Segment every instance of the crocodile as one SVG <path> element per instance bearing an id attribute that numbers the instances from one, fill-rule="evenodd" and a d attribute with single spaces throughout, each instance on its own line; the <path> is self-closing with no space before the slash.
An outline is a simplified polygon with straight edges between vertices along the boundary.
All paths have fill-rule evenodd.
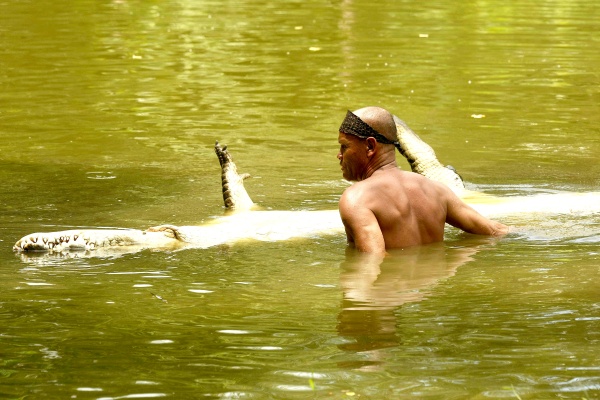
<path id="1" fill-rule="evenodd" d="M 185 248 L 205 248 L 246 239 L 265 241 L 285 240 L 295 237 L 303 237 L 342 232 L 343 228 L 338 212 L 333 210 L 319 211 L 270 211 L 258 210 L 244 187 L 244 181 L 249 175 L 239 173 L 227 146 L 221 146 L 217 140 L 214 148 L 220 163 L 224 204 L 228 213 L 203 225 L 193 226 L 160 225 L 143 230 L 133 229 L 74 229 L 52 232 L 39 232 L 26 235 L 15 243 L 13 250 L 20 253 L 39 252 L 57 253 L 80 252 L 93 252 L 104 255 L 114 249 L 115 254 L 140 251 L 144 249 L 173 250 Z"/>
<path id="2" fill-rule="evenodd" d="M 249 175 L 239 173 L 227 146 L 221 146 L 217 140 L 214 148 L 220 163 L 224 204 L 228 213 L 203 225 L 193 226 L 160 225 L 143 230 L 133 229 L 75 229 L 53 232 L 40 232 L 26 235 L 15 243 L 13 250 L 20 253 L 42 252 L 59 254 L 77 252 L 95 255 L 109 255 L 141 251 L 145 249 L 166 250 L 177 250 L 187 248 L 205 248 L 245 240 L 274 241 L 335 234 L 343 234 L 344 230 L 338 210 L 307 211 L 259 210 L 244 187 L 244 181 Z M 394 116 L 397 128 L 401 154 L 407 159 L 413 172 L 421 174 L 431 179 L 444 183 L 482 214 L 489 216 L 498 216 L 540 212 L 540 202 L 546 203 L 546 210 L 553 213 L 599 212 L 600 193 L 563 193 L 501 198 L 471 192 L 466 189 L 462 179 L 454 168 L 442 164 L 437 158 L 433 149 L 426 143 L 401 120 Z"/>

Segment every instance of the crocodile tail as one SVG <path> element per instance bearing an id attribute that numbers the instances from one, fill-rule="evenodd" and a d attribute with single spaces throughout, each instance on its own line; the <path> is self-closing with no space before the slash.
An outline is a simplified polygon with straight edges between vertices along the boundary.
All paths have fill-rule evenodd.
<path id="1" fill-rule="evenodd" d="M 220 163 L 221 171 L 223 198 L 225 206 L 228 209 L 237 211 L 250 209 L 254 204 L 247 192 L 244 186 L 243 181 L 250 176 L 247 174 L 238 174 L 236 166 L 226 146 L 221 146 L 217 140 L 214 148 Z"/>

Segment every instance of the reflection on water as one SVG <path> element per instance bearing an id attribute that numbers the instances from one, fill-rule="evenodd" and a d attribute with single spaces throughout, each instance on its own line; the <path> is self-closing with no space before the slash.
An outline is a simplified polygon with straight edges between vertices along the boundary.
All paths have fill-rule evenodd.
<path id="1" fill-rule="evenodd" d="M 352 249 L 347 250 L 346 259 L 341 265 L 340 285 L 344 295 L 337 328 L 340 335 L 349 341 L 339 346 L 343 350 L 355 352 L 364 357 L 360 362 L 364 367 L 382 364 L 384 355 L 379 349 L 398 346 L 402 340 L 397 331 L 398 308 L 406 303 L 420 301 L 425 298 L 439 281 L 453 276 L 457 268 L 473 260 L 471 256 L 477 253 L 479 247 L 489 243 L 491 239 L 479 239 L 480 244 L 470 243 L 466 246 L 451 246 L 441 243 L 391 251 L 386 257 L 358 253 Z"/>

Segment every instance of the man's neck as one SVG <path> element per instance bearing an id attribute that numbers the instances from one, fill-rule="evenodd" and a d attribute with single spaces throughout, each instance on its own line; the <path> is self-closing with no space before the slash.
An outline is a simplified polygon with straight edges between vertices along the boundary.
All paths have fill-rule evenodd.
<path id="1" fill-rule="evenodd" d="M 378 163 L 376 163 L 368 167 L 364 179 L 366 179 L 377 173 L 384 172 L 388 171 L 389 170 L 397 169 L 398 167 L 395 161 L 396 160 L 386 160 Z"/>

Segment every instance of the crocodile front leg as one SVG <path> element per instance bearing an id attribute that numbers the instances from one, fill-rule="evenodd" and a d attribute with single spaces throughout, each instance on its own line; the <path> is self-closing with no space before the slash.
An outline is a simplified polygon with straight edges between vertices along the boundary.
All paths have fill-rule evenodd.
<path id="1" fill-rule="evenodd" d="M 183 233 L 180 228 L 174 225 L 161 225 L 159 226 L 151 227 L 146 230 L 146 232 L 159 232 L 163 233 L 167 237 L 169 237 L 182 242 L 190 242 Z"/>
<path id="2" fill-rule="evenodd" d="M 249 174 L 238 174 L 236 166 L 232 159 L 231 155 L 228 151 L 226 146 L 220 147 L 218 140 L 215 144 L 215 151 L 218 157 L 221 166 L 222 174 L 222 186 L 224 203 L 226 208 L 237 211 L 250 209 L 254 204 L 247 192 L 244 186 L 243 181 L 249 177 Z"/>

